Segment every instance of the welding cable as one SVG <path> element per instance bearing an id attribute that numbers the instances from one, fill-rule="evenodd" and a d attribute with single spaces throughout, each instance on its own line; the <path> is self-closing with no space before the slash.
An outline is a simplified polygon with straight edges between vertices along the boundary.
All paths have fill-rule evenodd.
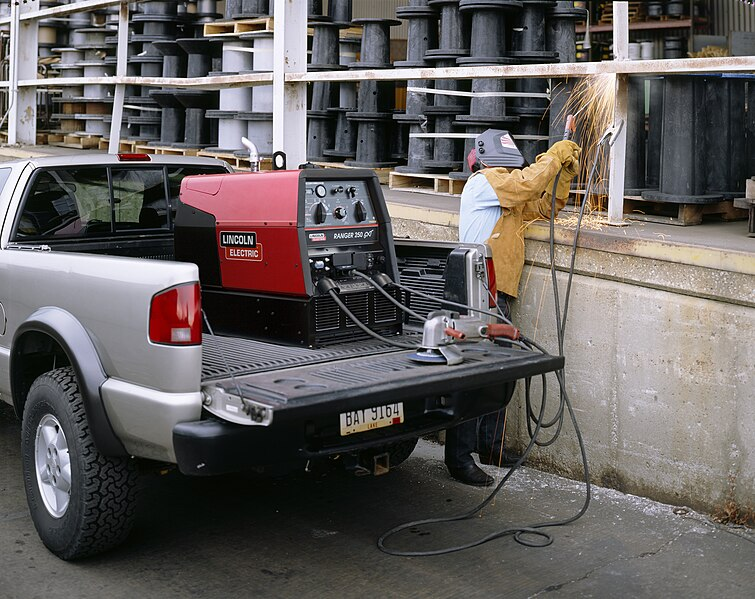
<path id="1" fill-rule="evenodd" d="M 525 534 L 532 534 L 545 537 L 542 547 L 552 543 L 552 539 L 546 534 L 528 527 L 515 527 L 502 530 L 462 545 L 427 551 L 403 551 L 389 548 L 385 546 L 386 539 L 404 530 L 418 526 L 467 520 L 475 516 L 490 503 L 511 476 L 528 457 L 535 445 L 532 439 L 521 456 L 486 499 L 469 511 L 460 515 L 426 519 L 404 523 L 391 529 L 380 536 L 377 542 L 378 548 L 387 554 L 408 557 L 414 557 L 438 555 L 456 552 L 483 544 L 491 540 L 510 534 L 515 536 L 520 533 Z M 542 403 L 541 412 L 545 410 L 545 402 Z M 523 544 L 530 543 L 526 540 Z"/>
<path id="2" fill-rule="evenodd" d="M 564 392 L 565 401 L 577 437 L 584 469 L 584 479 L 586 490 L 584 502 L 578 512 L 572 516 L 562 520 L 555 520 L 536 523 L 525 526 L 516 526 L 503 529 L 464 544 L 427 551 L 404 551 L 385 547 L 386 539 L 402 531 L 419 526 L 467 520 L 473 517 L 489 504 L 516 470 L 525 462 L 536 443 L 537 436 L 540 432 L 545 409 L 545 395 L 542 403 L 534 434 L 522 455 L 487 498 L 477 506 L 467 513 L 455 516 L 427 519 L 410 522 L 397 526 L 380 536 L 377 543 L 378 548 L 386 554 L 407 557 L 419 557 L 449 554 L 480 545 L 505 536 L 512 535 L 517 543 L 530 547 L 545 547 L 553 543 L 553 536 L 541 529 L 570 524 L 585 514 L 591 501 L 591 485 L 584 441 L 567 393 Z M 535 343 L 527 341 L 547 356 L 546 351 Z M 564 382 L 558 371 L 557 376 L 562 386 Z M 541 541 L 534 541 L 531 536 L 540 537 Z"/>
<path id="3" fill-rule="evenodd" d="M 381 286 L 368 275 L 357 270 L 353 270 L 352 273 L 365 280 L 397 307 L 418 320 L 425 322 L 427 319 L 403 304 L 397 300 L 392 296 Z"/>
<path id="4" fill-rule="evenodd" d="M 503 320 L 511 324 L 510 322 L 500 315 L 496 313 L 480 309 L 476 307 L 447 300 L 438 298 L 438 297 L 415 290 L 400 283 L 394 282 L 397 287 L 403 290 L 417 295 L 426 299 L 429 299 L 442 304 L 469 310 L 478 313 L 494 317 L 498 319 Z"/>
<path id="5" fill-rule="evenodd" d="M 506 316 L 498 303 L 497 298 L 493 294 L 487 283 L 484 281 L 482 281 L 483 286 L 487 293 L 488 297 L 493 303 L 496 308 L 497 312 L 498 318 L 507 324 L 513 325 L 511 319 Z"/>
<path id="6" fill-rule="evenodd" d="M 559 355 L 564 355 L 564 342 L 566 330 L 566 320 L 575 266 L 577 245 L 583 217 L 596 172 L 604 149 L 609 138 L 605 138 L 598 147 L 591 168 L 586 186 L 584 199 L 581 205 L 572 246 L 567 285 L 564 302 L 563 317 L 561 312 L 555 262 L 555 227 L 556 205 L 556 190 L 562 170 L 555 176 L 552 192 L 551 213 L 549 221 L 550 234 L 549 243 L 550 268 L 554 297 L 554 304 Z M 539 447 L 546 447 L 553 444 L 560 434 L 563 422 L 565 403 L 564 397 L 565 387 L 560 389 L 560 401 L 556 415 L 548 422 L 542 424 L 543 428 L 549 429 L 557 424 L 557 429 L 549 440 L 537 442 Z M 531 405 L 530 396 L 526 387 L 525 397 L 528 419 L 528 433 L 532 429 L 530 420 L 535 418 Z M 565 374 L 562 370 L 560 381 L 565 383 Z"/>
<path id="7" fill-rule="evenodd" d="M 541 375 L 543 386 L 540 412 L 536 417 L 533 413 L 530 398 L 530 377 L 526 381 L 526 394 L 528 417 L 528 430 L 530 441 L 522 455 L 486 499 L 472 510 L 462 515 L 413 521 L 393 528 L 379 537 L 377 545 L 380 550 L 390 555 L 415 557 L 447 554 L 478 546 L 495 539 L 510 535 L 520 544 L 532 547 L 543 547 L 552 544 L 553 540 L 552 536 L 541 529 L 570 524 L 585 514 L 591 501 L 591 487 L 589 469 L 583 437 L 567 392 L 563 368 L 555 373 L 560 386 L 559 409 L 556 417 L 547 423 L 543 422 L 547 398 L 546 374 Z M 490 503 L 513 473 L 524 463 L 535 445 L 552 444 L 560 435 L 563 422 L 564 406 L 568 412 L 578 441 L 583 467 L 583 478 L 585 485 L 585 498 L 582 506 L 577 513 L 567 519 L 537 523 L 527 526 L 507 528 L 462 545 L 427 551 L 403 551 L 390 549 L 385 546 L 385 540 L 401 531 L 423 525 L 466 520 L 471 518 Z M 561 318 L 555 269 L 554 231 L 555 227 L 555 200 L 558 181 L 561 174 L 560 169 L 554 180 L 550 221 L 551 271 L 554 293 L 557 331 L 559 339 L 559 353 L 563 356 L 563 339 L 565 332 L 565 322 Z M 585 192 L 585 197 L 578 221 L 569 273 L 569 281 L 565 303 L 565 313 L 571 289 L 571 281 L 574 269 L 576 248 L 576 237 L 581 226 L 581 219 L 600 153 L 596 154 Z M 557 431 L 553 438 L 547 442 L 540 442 L 538 436 L 546 425 L 553 425 L 559 423 Z M 520 337 L 524 345 L 538 350 L 545 355 L 549 355 L 547 351 L 536 342 L 525 337 Z M 538 536 L 543 539 L 540 543 L 529 539 L 525 535 Z M 531 430 L 530 417 L 535 423 L 535 429 Z M 418 292 L 418 295 L 438 300 Z"/>
<path id="8" fill-rule="evenodd" d="M 535 435 L 532 429 L 532 421 L 536 423 L 536 431 L 540 427 L 547 430 L 556 425 L 556 429 L 547 440 L 536 439 L 535 444 L 539 447 L 547 447 L 554 444 L 559 437 L 563 426 L 565 410 L 565 384 L 560 384 L 558 408 L 553 418 L 546 422 L 542 422 L 542 416 L 536 416 L 532 408 L 531 389 L 531 377 L 525 380 L 525 408 L 527 416 L 527 424 L 528 434 L 532 440 Z M 554 240 L 555 230 L 556 196 L 557 188 L 563 168 L 555 175 L 551 196 L 551 212 L 549 221 L 550 231 L 549 239 L 550 253 L 550 269 L 554 298 L 557 328 L 558 348 L 558 354 L 563 356 L 563 332 L 561 324 L 560 304 L 555 266 L 555 247 Z M 562 370 L 556 373 L 560 383 L 565 382 L 565 378 Z M 546 387 L 546 380 L 543 376 L 543 397 L 545 397 Z"/>
<path id="9" fill-rule="evenodd" d="M 568 280 L 566 289 L 563 313 L 563 319 L 561 325 L 562 334 L 565 334 L 566 324 L 571 288 L 575 266 L 577 247 L 583 216 L 589 198 L 589 194 L 597 171 L 598 163 L 598 159 L 605 151 L 609 137 L 605 137 L 597 150 L 596 157 L 593 162 L 586 186 L 585 191 L 584 199 L 581 205 L 577 222 L 573 241 Z"/>
<path id="10" fill-rule="evenodd" d="M 372 330 L 359 320 L 348 308 L 338 295 L 334 288 L 327 291 L 330 296 L 347 317 L 364 332 L 377 339 L 392 346 L 404 349 L 409 349 L 416 350 L 421 347 L 418 345 L 407 344 L 394 341 Z"/>
<path id="11" fill-rule="evenodd" d="M 585 198 L 581 205 L 572 247 L 567 286 L 564 303 L 564 311 L 562 317 L 558 283 L 556 275 L 555 248 L 556 189 L 563 169 L 559 170 L 554 180 L 551 197 L 551 212 L 549 222 L 549 247 L 550 269 L 554 298 L 554 304 L 559 355 L 564 355 L 564 343 L 566 328 L 566 321 L 575 265 L 577 244 L 583 216 L 596 171 L 601 157 L 601 150 L 606 146 L 604 141 L 599 146 L 595 156 L 585 190 Z M 559 436 L 563 425 L 565 402 L 565 387 L 561 387 L 559 394 L 560 399 L 557 411 L 553 418 L 547 422 L 541 423 L 543 428 L 548 429 L 557 426 L 550 439 L 546 440 L 538 440 L 538 447 L 546 447 L 555 443 Z M 532 434 L 532 422 L 536 417 L 532 408 L 529 388 L 531 381 L 527 380 L 525 387 L 525 400 L 528 419 L 528 434 Z M 561 372 L 560 381 L 565 382 L 565 373 Z"/>

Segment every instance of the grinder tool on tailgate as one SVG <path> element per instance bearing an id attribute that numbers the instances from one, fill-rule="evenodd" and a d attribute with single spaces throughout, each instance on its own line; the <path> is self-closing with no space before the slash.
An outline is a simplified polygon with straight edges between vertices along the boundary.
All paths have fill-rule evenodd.
<path id="1" fill-rule="evenodd" d="M 369 328 L 385 336 L 401 332 L 401 312 L 366 281 L 351 274 L 354 268 L 384 282 L 398 278 L 390 220 L 376 175 L 368 170 L 302 169 L 187 177 L 182 181 L 180 202 L 175 220 L 175 259 L 199 265 L 203 307 L 215 332 L 313 346 L 365 336 L 345 315 L 327 293 L 334 287 L 349 310 Z M 398 289 L 386 289 L 398 299 Z"/>

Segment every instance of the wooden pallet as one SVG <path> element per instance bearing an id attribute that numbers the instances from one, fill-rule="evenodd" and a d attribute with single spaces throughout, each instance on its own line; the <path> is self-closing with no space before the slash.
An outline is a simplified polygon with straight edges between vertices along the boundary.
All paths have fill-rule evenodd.
<path id="1" fill-rule="evenodd" d="M 206 157 L 213 158 L 227 162 L 237 171 L 249 171 L 251 167 L 251 162 L 248 157 L 238 156 L 231 152 L 216 152 L 209 150 L 203 150 L 195 154 L 199 157 Z M 267 157 L 261 157 L 259 166 L 261 170 L 272 170 L 272 159 Z"/>
<path id="2" fill-rule="evenodd" d="M 118 153 L 134 153 L 135 145 L 142 143 L 137 140 L 122 139 L 119 143 Z M 109 151 L 109 138 L 101 138 L 99 145 L 99 150 L 104 151 Z"/>
<path id="3" fill-rule="evenodd" d="M 139 143 L 134 145 L 133 152 L 138 153 L 161 155 L 196 156 L 200 149 L 196 148 L 186 148 L 148 145 L 150 144 Z"/>
<path id="4" fill-rule="evenodd" d="M 48 145 L 49 141 L 49 137 L 55 134 L 52 134 L 48 131 L 38 131 L 36 135 L 36 145 Z"/>
<path id="5" fill-rule="evenodd" d="M 206 37 L 233 37 L 243 33 L 258 32 L 270 32 L 274 31 L 274 17 L 260 17 L 262 18 L 220 21 L 203 24 L 203 35 Z M 342 38 L 362 37 L 362 26 L 352 26 L 341 30 L 338 35 Z M 310 26 L 307 30 L 308 35 L 313 35 L 314 30 Z"/>
<path id="6" fill-rule="evenodd" d="M 453 179 L 446 175 L 424 174 L 413 174 L 390 172 L 388 184 L 390 190 L 418 191 L 450 195 L 460 195 L 466 181 Z"/>
<path id="7" fill-rule="evenodd" d="M 262 17 L 264 18 L 218 21 L 203 24 L 203 33 L 205 37 L 235 36 L 241 33 L 254 32 L 260 31 L 267 32 L 273 31 L 274 21 L 274 17 Z"/>
<path id="8" fill-rule="evenodd" d="M 635 22 L 643 20 L 645 16 L 645 11 L 644 2 L 636 1 L 630 1 L 628 11 L 629 22 Z M 602 9 L 599 24 L 612 24 L 613 20 L 613 2 L 604 2 Z"/>
<path id="9" fill-rule="evenodd" d="M 49 141 L 48 137 L 48 144 L 63 147 L 75 149 L 98 149 L 102 136 L 96 135 L 65 135 L 61 136 L 50 136 L 56 139 L 63 137 L 62 141 Z"/>
<path id="10" fill-rule="evenodd" d="M 311 163 L 319 167 L 337 169 L 348 169 L 363 168 L 361 167 L 356 167 L 343 164 L 345 163 L 335 162 L 320 162 L 312 161 Z M 380 184 L 387 184 L 389 180 L 390 168 L 371 168 L 370 170 L 376 173 Z"/>
<path id="11" fill-rule="evenodd" d="M 704 216 L 715 216 L 725 221 L 739 220 L 748 218 L 748 211 L 734 207 L 733 200 L 724 200 L 707 204 L 691 204 L 647 201 L 636 196 L 630 196 L 624 198 L 624 212 L 626 217 L 632 220 L 637 220 L 684 226 L 698 225 L 702 223 Z"/>
<path id="12" fill-rule="evenodd" d="M 651 21 L 676 21 L 690 19 L 689 15 L 684 14 L 682 15 L 668 15 L 664 14 L 662 15 L 654 16 L 648 15 L 646 20 Z"/>

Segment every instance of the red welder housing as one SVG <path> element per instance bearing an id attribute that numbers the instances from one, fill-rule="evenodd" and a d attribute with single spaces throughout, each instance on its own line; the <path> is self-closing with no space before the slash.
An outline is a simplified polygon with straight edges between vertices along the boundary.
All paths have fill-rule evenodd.
<path id="1" fill-rule="evenodd" d="M 388 334 L 401 331 L 401 317 L 397 310 L 367 282 L 353 274 L 355 269 L 369 276 L 385 275 L 396 281 L 398 276 L 390 222 L 376 175 L 369 170 L 301 169 L 186 177 L 182 182 L 180 200 L 175 220 L 175 258 L 199 265 L 203 306 L 213 328 L 220 332 L 312 345 L 364 335 L 347 319 L 327 291 L 334 288 L 346 305 L 370 328 Z"/>
<path id="2" fill-rule="evenodd" d="M 220 286 L 229 290 L 243 290 L 300 296 L 311 295 L 311 280 L 307 286 L 308 270 L 301 267 L 307 262 L 306 249 L 300 242 L 299 215 L 300 171 L 271 171 L 266 172 L 213 175 L 185 178 L 181 190 L 181 200 L 183 204 L 214 217 L 214 232 L 220 271 Z M 237 235 L 234 244 L 224 243 L 221 233 L 230 234 L 246 233 L 254 236 L 254 245 Z"/>

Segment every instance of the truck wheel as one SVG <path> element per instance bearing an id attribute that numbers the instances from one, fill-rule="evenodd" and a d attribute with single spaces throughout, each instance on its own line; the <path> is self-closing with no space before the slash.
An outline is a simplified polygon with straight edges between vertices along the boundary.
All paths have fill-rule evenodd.
<path id="1" fill-rule="evenodd" d="M 73 369 L 69 367 L 54 370 L 39 376 L 31 386 L 23 414 L 22 439 L 22 455 L 25 489 L 32 519 L 42 541 L 49 550 L 62 559 L 71 560 L 104 551 L 122 542 L 129 533 L 135 519 L 138 472 L 135 461 L 127 457 L 103 457 L 97 450 L 90 434 L 82 399 Z"/>

